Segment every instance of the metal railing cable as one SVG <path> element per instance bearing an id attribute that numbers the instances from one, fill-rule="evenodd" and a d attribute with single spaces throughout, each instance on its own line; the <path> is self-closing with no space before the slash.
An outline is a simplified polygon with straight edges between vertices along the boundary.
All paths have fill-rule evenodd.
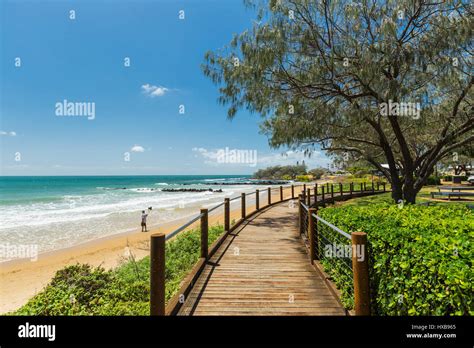
<path id="1" fill-rule="evenodd" d="M 343 289 L 349 289 L 353 294 L 353 280 L 351 235 L 337 227 L 315 214 L 312 214 L 312 218 L 316 219 L 314 224 L 315 230 L 311 231 L 315 236 L 315 242 L 317 246 L 316 250 L 317 256 L 324 268 L 334 281 L 339 284 L 338 288 Z"/>
<path id="2" fill-rule="evenodd" d="M 303 235 L 307 238 L 309 238 L 308 233 L 308 219 L 309 209 L 307 205 L 305 203 L 301 202 L 300 201 L 301 207 L 301 216 L 302 214 L 301 223 L 301 231 Z"/>
<path id="3" fill-rule="evenodd" d="M 347 233 L 343 231 L 337 227 L 330 223 L 325 220 L 319 216 L 318 216 L 314 214 L 312 216 L 318 220 L 319 221 L 328 226 L 334 230 L 350 240 L 351 238 L 350 234 Z"/>

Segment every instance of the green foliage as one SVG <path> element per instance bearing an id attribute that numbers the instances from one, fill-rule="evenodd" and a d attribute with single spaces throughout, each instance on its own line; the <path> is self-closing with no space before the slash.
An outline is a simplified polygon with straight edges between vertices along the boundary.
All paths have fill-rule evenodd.
<path id="1" fill-rule="evenodd" d="M 441 183 L 441 179 L 439 177 L 433 176 L 431 176 L 427 178 L 425 185 L 440 185 Z"/>
<path id="2" fill-rule="evenodd" d="M 323 168 L 314 168 L 309 171 L 308 174 L 312 175 L 314 180 L 320 179 L 323 175 L 327 173 L 327 170 Z"/>
<path id="3" fill-rule="evenodd" d="M 347 171 L 357 177 L 362 177 L 365 175 L 370 174 L 370 168 L 362 166 L 352 166 L 345 169 L 347 170 Z"/>
<path id="4" fill-rule="evenodd" d="M 312 177 L 308 175 L 297 175 L 295 179 L 300 182 L 310 182 L 312 179 Z"/>
<path id="5" fill-rule="evenodd" d="M 422 206 L 416 205 L 407 205 L 403 207 L 382 203 L 377 205 L 359 206 L 349 206 L 322 209 L 320 213 L 323 218 L 347 232 L 362 231 L 368 233 L 369 253 L 369 263 L 373 312 L 380 315 L 472 315 L 474 303 L 473 295 L 474 274 L 472 263 L 474 256 L 472 245 L 474 237 L 474 213 L 467 208 L 459 205 Z M 353 291 L 342 273 L 336 270 L 333 275 L 342 290 L 345 303 L 350 305 L 351 301 L 350 297 Z"/>
<path id="6" fill-rule="evenodd" d="M 282 179 L 287 180 L 294 179 L 298 175 L 302 175 L 306 174 L 306 165 L 302 164 L 303 165 L 273 166 L 264 169 L 260 169 L 254 173 L 253 177 L 257 179 L 269 179 L 280 180 Z"/>
<path id="7" fill-rule="evenodd" d="M 149 288 L 150 258 L 146 257 L 139 261 L 131 259 L 113 270 L 105 270 L 99 267 L 94 268 L 86 264 L 79 264 L 66 267 L 58 271 L 49 285 L 13 314 L 20 315 L 149 315 Z M 180 234 L 173 240 L 166 243 L 166 297 L 167 301 L 178 292 L 181 282 L 199 259 L 200 253 L 200 232 L 197 228 Z M 208 240 L 210 245 L 223 233 L 223 226 L 215 226 L 209 228 Z"/>

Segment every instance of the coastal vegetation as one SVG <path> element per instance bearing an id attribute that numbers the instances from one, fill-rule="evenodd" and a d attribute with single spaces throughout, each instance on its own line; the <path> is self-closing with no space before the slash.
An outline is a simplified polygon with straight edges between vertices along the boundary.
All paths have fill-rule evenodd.
<path id="1" fill-rule="evenodd" d="M 131 255 L 124 263 L 115 269 L 107 270 L 100 267 L 93 267 L 87 264 L 77 264 L 60 269 L 47 286 L 13 314 L 18 315 L 112 315 L 149 315 L 150 285 L 150 260 L 149 256 L 137 261 Z M 200 256 L 200 229 L 194 229 L 181 233 L 174 239 L 166 243 L 166 297 L 167 301 L 178 292 L 181 282 L 198 260 Z M 223 233 L 223 226 L 219 225 L 209 228 L 208 235 L 209 246 Z"/>
<path id="2" fill-rule="evenodd" d="M 388 203 L 390 199 L 389 194 L 375 197 L 367 197 L 352 200 L 335 207 L 320 209 L 319 213 L 321 217 L 347 232 L 362 231 L 367 233 L 370 259 L 369 268 L 372 299 L 372 313 L 380 315 L 473 315 L 473 296 L 474 272 L 472 268 L 474 233 L 474 213 L 464 204 L 440 204 L 435 206 L 403 205 L 396 206 Z M 353 304 L 353 297 L 352 281 L 348 274 L 342 258 L 322 259 L 323 266 L 341 291 L 344 304 L 350 309 Z M 318 230 L 328 239 L 335 235 L 322 223 Z M 337 242 L 345 243 L 338 238 Z"/>
<path id="3" fill-rule="evenodd" d="M 272 166 L 262 169 L 256 171 L 253 176 L 256 179 L 264 179 L 285 180 L 291 180 L 296 178 L 296 176 L 306 174 L 307 169 L 306 165 L 292 165 L 282 166 L 278 165 L 276 166 Z"/>
<path id="4" fill-rule="evenodd" d="M 262 169 L 260 169 L 254 173 L 253 178 L 258 179 L 290 180 L 309 181 L 319 179 L 329 171 L 323 168 L 315 168 L 307 171 L 307 166 L 304 164 L 296 164 L 298 165 L 276 166 L 272 166 Z"/>

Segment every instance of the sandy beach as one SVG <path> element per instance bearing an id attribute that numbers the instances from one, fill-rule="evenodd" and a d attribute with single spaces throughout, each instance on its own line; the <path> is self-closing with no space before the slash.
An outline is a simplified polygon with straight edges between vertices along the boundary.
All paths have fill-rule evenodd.
<path id="1" fill-rule="evenodd" d="M 30 298 L 40 291 L 47 285 L 58 270 L 66 266 L 78 263 L 87 263 L 94 266 L 101 266 L 107 269 L 114 268 L 126 259 L 127 249 L 137 260 L 149 255 L 149 243 L 150 235 L 157 232 L 170 233 L 191 218 L 179 220 L 164 224 L 157 228 L 146 232 L 137 231 L 123 234 L 119 234 L 98 239 L 68 248 L 39 254 L 36 261 L 22 259 L 4 262 L 0 264 L 0 276 L 1 280 L 0 295 L 0 313 L 6 313 L 17 309 L 27 302 Z M 222 207 L 209 215 L 209 225 L 223 224 Z M 231 221 L 240 219 L 240 208 L 234 207 L 230 213 Z M 279 194 L 275 191 L 272 195 L 272 201 L 279 201 Z M 261 207 L 266 205 L 266 196 L 261 196 Z M 247 213 L 254 210 L 255 206 L 247 206 Z M 284 193 L 285 197 L 289 196 L 291 190 L 287 189 Z M 198 222 L 191 227 L 198 227 Z"/>

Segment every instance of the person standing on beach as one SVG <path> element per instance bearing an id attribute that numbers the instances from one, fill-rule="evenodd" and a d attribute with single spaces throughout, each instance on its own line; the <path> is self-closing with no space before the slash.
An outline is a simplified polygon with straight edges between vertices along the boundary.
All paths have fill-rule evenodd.
<path id="1" fill-rule="evenodd" d="M 141 217 L 141 222 L 142 232 L 147 232 L 146 220 L 148 215 L 148 214 L 145 213 L 145 209 L 144 211 L 143 209 Z"/>

